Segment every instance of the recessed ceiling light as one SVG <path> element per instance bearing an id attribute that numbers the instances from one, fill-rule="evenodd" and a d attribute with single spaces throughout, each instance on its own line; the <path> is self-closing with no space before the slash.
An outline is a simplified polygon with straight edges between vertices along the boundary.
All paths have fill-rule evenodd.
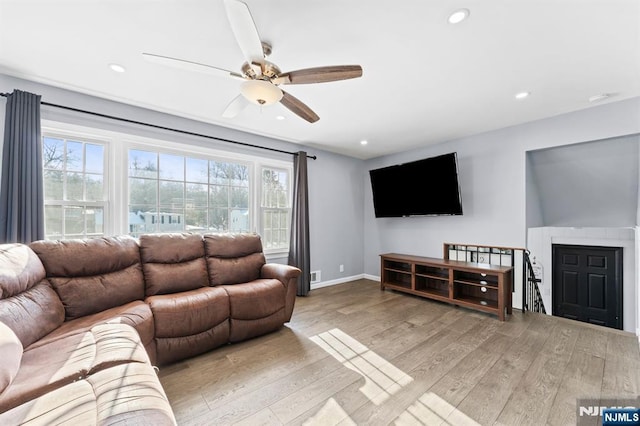
<path id="1" fill-rule="evenodd" d="M 109 65 L 109 67 L 112 71 L 120 73 L 124 73 L 126 70 L 123 66 L 118 64 L 113 63 Z"/>
<path id="2" fill-rule="evenodd" d="M 361 140 L 360 143 L 362 145 L 367 145 L 368 143 L 368 141 L 366 140 Z"/>
<path id="3" fill-rule="evenodd" d="M 460 9 L 455 11 L 449 16 L 448 21 L 451 24 L 457 24 L 465 20 L 470 15 L 470 11 L 467 9 Z"/>
<path id="4" fill-rule="evenodd" d="M 588 99 L 590 103 L 591 102 L 597 102 L 605 100 L 613 96 L 613 94 L 609 93 L 603 93 L 601 94 L 600 94 L 592 96 Z"/>
<path id="5" fill-rule="evenodd" d="M 530 92 L 519 92 L 521 93 L 517 93 L 515 96 L 516 99 L 524 99 L 530 96 Z"/>
<path id="6" fill-rule="evenodd" d="M 285 116 L 281 115 L 279 115 L 274 118 L 277 120 L 284 120 L 285 118 Z"/>

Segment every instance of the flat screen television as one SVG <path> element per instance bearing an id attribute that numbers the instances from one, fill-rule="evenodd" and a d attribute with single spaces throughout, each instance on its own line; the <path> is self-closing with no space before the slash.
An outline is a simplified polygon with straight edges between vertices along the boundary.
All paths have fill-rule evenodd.
<path id="1" fill-rule="evenodd" d="M 376 218 L 434 215 L 462 215 L 462 204 L 460 194 L 457 169 L 457 154 L 454 152 L 438 156 L 369 171 L 371 181 L 375 214 Z"/>

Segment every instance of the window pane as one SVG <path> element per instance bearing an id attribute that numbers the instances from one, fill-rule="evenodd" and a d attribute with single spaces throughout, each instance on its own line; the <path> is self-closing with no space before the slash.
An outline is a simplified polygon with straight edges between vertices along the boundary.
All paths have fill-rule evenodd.
<path id="1" fill-rule="evenodd" d="M 158 178 L 158 157 L 157 153 L 149 152 L 145 151 L 131 150 L 129 152 L 129 176 L 136 177 L 141 177 Z"/>
<path id="2" fill-rule="evenodd" d="M 234 164 L 229 164 L 228 166 L 230 182 L 231 185 L 238 186 L 249 187 L 249 176 L 248 167 L 244 165 Z"/>
<path id="3" fill-rule="evenodd" d="M 102 175 L 94 174 L 85 174 L 86 200 L 89 201 L 103 201 L 104 197 L 104 181 Z"/>
<path id="4" fill-rule="evenodd" d="M 188 182 L 207 183 L 208 181 L 208 161 L 203 159 L 186 158 L 186 179 Z"/>
<path id="5" fill-rule="evenodd" d="M 86 226 L 86 233 L 99 235 L 103 234 L 104 230 L 104 208 L 88 208 L 85 210 Z"/>
<path id="6" fill-rule="evenodd" d="M 66 152 L 66 170 L 81 171 L 83 170 L 83 143 L 79 142 L 67 141 Z"/>
<path id="7" fill-rule="evenodd" d="M 249 193 L 248 188 L 231 188 L 231 199 L 230 206 L 236 208 L 249 208 Z"/>
<path id="8" fill-rule="evenodd" d="M 166 154 L 159 154 L 159 161 L 160 165 L 159 170 L 159 175 L 160 179 L 177 180 L 184 181 L 185 176 L 184 173 L 184 157 Z"/>
<path id="9" fill-rule="evenodd" d="M 86 158 L 85 165 L 85 171 L 92 173 L 98 173 L 102 174 L 104 169 L 104 146 L 100 145 L 90 144 L 85 144 L 85 154 Z"/>
<path id="10" fill-rule="evenodd" d="M 190 208 L 202 208 L 207 209 L 208 185 L 204 184 L 187 184 L 186 188 L 185 207 Z"/>
<path id="11" fill-rule="evenodd" d="M 135 206 L 148 205 L 156 206 L 158 200 L 157 193 L 158 189 L 157 186 L 158 182 L 156 180 L 131 178 L 129 179 L 130 191 L 130 211 L 135 211 L 139 208 L 134 208 Z"/>
<path id="12" fill-rule="evenodd" d="M 207 208 L 187 208 L 185 211 L 185 230 L 192 232 L 200 232 L 207 231 L 208 225 Z"/>
<path id="13" fill-rule="evenodd" d="M 62 237 L 63 233 L 62 222 L 63 224 L 63 211 L 61 206 L 45 206 L 45 231 L 47 238 L 51 238 L 58 239 Z"/>
<path id="14" fill-rule="evenodd" d="M 232 209 L 230 212 L 230 220 L 229 231 L 234 232 L 249 232 L 249 213 L 248 209 Z"/>
<path id="15" fill-rule="evenodd" d="M 84 200 L 83 189 L 83 178 L 81 173 L 66 173 L 66 195 L 65 200 Z"/>
<path id="16" fill-rule="evenodd" d="M 43 167 L 46 169 L 55 169 L 62 170 L 64 166 L 64 159 L 65 155 L 64 150 L 64 141 L 60 139 L 45 137 L 43 139 Z"/>
<path id="17" fill-rule="evenodd" d="M 44 192 L 45 200 L 63 200 L 63 172 L 55 170 L 44 170 Z"/>
<path id="18" fill-rule="evenodd" d="M 157 223 L 158 221 L 157 232 L 173 232 L 180 231 L 184 230 L 184 215 L 183 210 L 179 209 L 174 210 L 170 209 L 162 209 L 158 212 Z"/>
<path id="19" fill-rule="evenodd" d="M 167 209 L 184 208 L 184 183 L 180 182 L 164 181 L 160 181 L 160 203 L 161 209 Z"/>
<path id="20" fill-rule="evenodd" d="M 140 206 L 136 211 L 130 206 L 129 213 L 129 232 L 135 236 L 145 233 L 149 233 L 156 232 L 157 226 L 158 216 L 155 204 L 154 206 Z"/>
<path id="21" fill-rule="evenodd" d="M 65 236 L 69 236 L 70 234 L 81 235 L 83 234 L 85 229 L 84 216 L 84 208 L 79 206 L 73 206 L 69 207 L 65 207 L 64 210 Z"/>
<path id="22" fill-rule="evenodd" d="M 213 183 L 227 185 L 229 182 L 228 170 L 229 168 L 227 163 L 216 162 L 211 160 L 209 163 L 210 179 L 210 183 Z"/>
<path id="23" fill-rule="evenodd" d="M 212 185 L 209 191 L 209 205 L 212 207 L 225 207 L 225 208 L 229 206 L 228 187 L 224 186 Z"/>
<path id="24" fill-rule="evenodd" d="M 224 208 L 216 208 L 210 210 L 209 217 L 209 230 L 211 231 L 224 232 L 228 231 L 228 222 L 229 224 L 228 215 L 228 209 Z"/>

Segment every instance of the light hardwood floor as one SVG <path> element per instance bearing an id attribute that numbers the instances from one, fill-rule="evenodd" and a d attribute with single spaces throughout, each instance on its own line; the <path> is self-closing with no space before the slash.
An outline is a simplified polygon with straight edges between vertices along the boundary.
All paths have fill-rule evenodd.
<path id="1" fill-rule="evenodd" d="M 640 353 L 637 337 L 631 334 L 549 316 L 514 311 L 505 323 L 493 316 L 390 291 L 380 292 L 378 283 L 360 280 L 312 291 L 309 297 L 297 299 L 292 321 L 278 331 L 246 342 L 226 346 L 205 354 L 161 369 L 160 378 L 180 425 L 217 425 L 230 424 L 255 425 L 307 424 L 326 425 L 448 424 L 555 425 L 576 424 L 576 399 L 581 398 L 633 399 L 640 395 Z"/>

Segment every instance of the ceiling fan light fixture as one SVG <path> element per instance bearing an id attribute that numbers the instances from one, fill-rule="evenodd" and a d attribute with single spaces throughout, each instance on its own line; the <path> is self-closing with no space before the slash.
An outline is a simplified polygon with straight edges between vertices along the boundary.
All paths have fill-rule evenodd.
<path id="1" fill-rule="evenodd" d="M 467 9 L 462 8 L 464 9 L 459 9 L 455 11 L 449 15 L 448 22 L 451 24 L 457 24 L 465 20 L 470 15 L 470 11 Z"/>
<path id="2" fill-rule="evenodd" d="M 283 96 L 283 92 L 277 87 L 268 81 L 260 80 L 250 80 L 243 83 L 240 88 L 241 94 L 249 101 L 254 104 L 262 106 L 268 106 L 279 102 Z"/>

